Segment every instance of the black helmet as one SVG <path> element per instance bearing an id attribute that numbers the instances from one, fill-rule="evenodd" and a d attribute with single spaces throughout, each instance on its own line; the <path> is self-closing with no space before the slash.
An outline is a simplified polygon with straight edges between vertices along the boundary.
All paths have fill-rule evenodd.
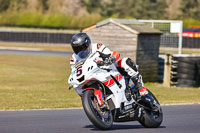
<path id="1" fill-rule="evenodd" d="M 89 36 L 85 33 L 78 33 L 76 34 L 72 37 L 71 44 L 73 50 L 75 54 L 77 54 L 81 51 L 83 51 L 87 49 L 91 44 L 91 41 Z"/>

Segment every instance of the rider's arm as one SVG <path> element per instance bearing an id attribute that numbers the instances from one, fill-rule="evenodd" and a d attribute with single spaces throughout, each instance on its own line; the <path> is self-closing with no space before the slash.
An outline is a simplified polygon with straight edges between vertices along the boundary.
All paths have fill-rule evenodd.
<path id="1" fill-rule="evenodd" d="M 104 45 L 100 43 L 98 43 L 97 46 L 97 51 L 101 52 L 106 55 L 110 55 L 108 54 L 112 55 L 110 57 L 115 59 L 117 61 L 120 57 L 120 53 L 116 51 L 112 51 L 107 47 Z"/>
<path id="2" fill-rule="evenodd" d="M 98 51 L 104 54 L 108 55 L 112 53 L 112 51 L 107 47 L 101 43 L 97 43 L 96 46 L 97 51 Z"/>

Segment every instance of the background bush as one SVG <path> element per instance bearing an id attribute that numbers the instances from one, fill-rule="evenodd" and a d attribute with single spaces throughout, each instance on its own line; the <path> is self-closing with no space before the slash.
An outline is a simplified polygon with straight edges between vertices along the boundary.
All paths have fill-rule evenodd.
<path id="1" fill-rule="evenodd" d="M 200 28 L 200 20 L 194 19 L 184 19 L 183 21 L 185 22 L 183 23 L 184 25 L 183 24 L 184 28 Z"/>
<path id="2" fill-rule="evenodd" d="M 1 14 L 0 15 L 0 25 L 3 26 L 9 26 L 28 27 L 37 27 L 42 28 L 40 27 L 47 28 L 57 28 L 76 29 L 81 29 L 97 23 L 97 22 L 102 20 L 104 18 L 97 14 L 90 14 L 82 16 L 81 15 L 75 16 L 66 15 L 60 14 L 44 14 L 36 12 L 23 12 L 15 13 L 5 12 Z"/>

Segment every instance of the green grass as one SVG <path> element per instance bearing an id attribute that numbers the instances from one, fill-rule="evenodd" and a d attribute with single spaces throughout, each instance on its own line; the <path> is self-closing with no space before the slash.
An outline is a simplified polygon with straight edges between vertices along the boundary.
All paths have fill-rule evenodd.
<path id="1" fill-rule="evenodd" d="M 0 54 L 0 110 L 15 109 L 29 109 L 52 108 L 60 108 L 79 107 L 81 106 L 80 97 L 76 94 L 74 90 L 69 91 L 68 89 L 67 79 L 70 72 L 69 59 L 64 57 L 57 57 L 35 56 L 11 55 L 4 55 Z"/>
<path id="2" fill-rule="evenodd" d="M 160 49 L 159 53 L 166 54 L 178 54 L 178 48 L 172 48 L 164 47 L 160 47 Z M 200 49 L 196 48 L 183 48 L 182 50 L 182 54 L 199 54 L 200 56 Z"/>
<path id="3" fill-rule="evenodd" d="M 200 88 L 189 88 L 171 87 L 166 87 L 161 84 L 155 83 L 146 83 L 145 86 L 153 92 L 156 96 L 161 104 L 175 104 L 192 103 L 200 103 Z"/>
<path id="4" fill-rule="evenodd" d="M 70 73 L 69 59 L 65 57 L 39 56 L 15 55 L 0 54 L 0 110 L 10 110 L 27 109 L 62 108 L 81 107 L 81 100 L 74 90 L 68 90 L 67 80 Z M 200 88 L 189 88 L 165 87 L 158 83 L 145 83 L 146 87 L 150 89 L 156 96 L 159 100 L 161 104 L 188 103 L 200 103 Z"/>

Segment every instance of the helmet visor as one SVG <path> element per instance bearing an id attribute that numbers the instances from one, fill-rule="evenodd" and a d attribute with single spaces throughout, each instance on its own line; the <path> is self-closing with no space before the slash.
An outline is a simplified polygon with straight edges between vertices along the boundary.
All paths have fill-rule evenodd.
<path id="1" fill-rule="evenodd" d="M 77 54 L 81 51 L 86 49 L 86 47 L 82 46 L 75 46 L 77 47 L 72 47 L 74 52 L 76 53 L 74 54 Z"/>
<path id="2" fill-rule="evenodd" d="M 79 58 L 80 57 L 82 59 L 86 58 L 87 56 L 88 58 L 88 54 L 89 55 L 91 51 L 90 46 L 88 48 L 77 53 L 79 54 L 77 54 Z"/>

